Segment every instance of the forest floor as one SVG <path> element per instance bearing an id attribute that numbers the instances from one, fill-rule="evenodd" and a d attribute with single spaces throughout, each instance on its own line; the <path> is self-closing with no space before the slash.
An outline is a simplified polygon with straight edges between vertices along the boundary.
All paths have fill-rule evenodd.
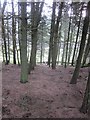
<path id="1" fill-rule="evenodd" d="M 88 73 L 88 68 L 81 68 L 80 71 L 80 75 L 79 75 L 77 84 L 75 85 L 70 84 L 70 81 L 74 71 L 74 69 L 73 67 L 69 67 L 65 68 L 61 66 L 58 66 L 57 69 L 53 70 L 46 65 L 37 65 L 34 71 L 32 71 L 28 78 L 28 82 L 25 84 L 20 83 L 20 68 L 18 65 L 14 65 L 10 64 L 11 65 L 3 65 L 2 72 L 2 117 L 5 118 L 85 118 L 89 117 L 85 114 L 79 112 L 79 109 L 81 106 L 86 85 Z"/>

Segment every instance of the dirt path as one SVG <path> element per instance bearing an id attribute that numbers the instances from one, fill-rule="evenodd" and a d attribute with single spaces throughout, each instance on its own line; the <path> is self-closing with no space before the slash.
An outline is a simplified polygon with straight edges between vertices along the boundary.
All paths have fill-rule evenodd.
<path id="1" fill-rule="evenodd" d="M 77 118 L 81 117 L 83 118 L 87 117 L 87 115 L 81 114 L 79 111 L 79 109 L 81 105 L 83 97 L 87 79 L 88 71 L 88 69 L 86 68 L 80 70 L 80 73 L 77 85 L 73 85 L 69 84 L 74 70 L 74 68 L 69 68 L 71 67 L 66 68 L 66 69 L 60 66 L 55 70 L 53 70 L 47 66 L 43 65 L 40 65 L 36 66 L 35 70 L 29 75 L 28 79 L 28 83 L 24 84 L 22 84 L 19 82 L 20 78 L 20 67 L 16 65 L 17 66 L 13 65 L 5 66 L 3 64 L 3 81 L 2 79 L 3 87 L 3 106 L 2 110 L 3 118 L 12 118 L 10 117 L 19 118 L 25 117 L 36 118 L 52 118 L 50 117 L 57 118 Z"/>

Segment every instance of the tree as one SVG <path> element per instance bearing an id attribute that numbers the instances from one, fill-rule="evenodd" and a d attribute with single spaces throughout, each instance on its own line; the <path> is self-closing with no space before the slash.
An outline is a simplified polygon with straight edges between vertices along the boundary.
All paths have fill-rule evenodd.
<path id="1" fill-rule="evenodd" d="M 70 15 L 69 24 L 68 31 L 68 35 L 66 47 L 66 52 L 65 65 L 65 69 L 67 65 L 67 63 L 68 51 L 68 46 L 70 34 L 71 22 L 71 17 Z"/>
<path id="2" fill-rule="evenodd" d="M 43 37 L 44 33 L 43 29 L 45 24 L 44 18 L 43 18 L 40 25 L 42 26 L 40 26 L 42 31 L 41 36 L 41 46 L 40 44 L 41 49 L 39 50 L 41 50 L 40 55 L 40 63 L 42 63 L 43 53 L 43 49 L 44 45 L 43 47 L 44 42 Z"/>
<path id="3" fill-rule="evenodd" d="M 52 11 L 52 16 L 51 25 L 50 36 L 49 45 L 49 49 L 48 60 L 48 64 L 50 68 L 50 65 L 52 54 L 53 40 L 54 34 L 55 20 L 55 12 L 56 6 L 56 2 L 53 2 Z"/>
<path id="4" fill-rule="evenodd" d="M 28 70 L 27 57 L 27 18 L 26 9 L 27 3 L 25 2 L 21 2 L 19 3 L 21 6 L 21 19 L 22 17 L 21 22 L 21 42 L 20 40 L 21 46 L 20 44 L 21 48 L 21 77 L 20 82 L 22 83 L 26 83 L 28 78 Z"/>
<path id="5" fill-rule="evenodd" d="M 21 61 L 21 42 L 20 44 L 21 38 L 21 33 L 19 32 L 21 32 L 20 28 L 21 24 L 21 22 L 19 18 L 20 18 L 20 11 L 21 13 L 20 9 L 20 5 L 18 3 L 18 41 L 19 45 L 20 57 L 20 63 Z"/>
<path id="6" fill-rule="evenodd" d="M 82 3 L 81 10 L 79 20 L 77 33 L 76 38 L 74 49 L 72 60 L 72 67 L 74 63 L 75 54 L 77 45 L 78 39 L 80 28 L 80 26 L 82 15 L 83 4 Z"/>
<path id="7" fill-rule="evenodd" d="M 10 42 L 9 33 L 9 29 L 8 18 L 7 19 L 7 33 L 8 45 L 8 62 L 10 62 Z M 8 12 L 7 15 L 8 17 Z"/>
<path id="8" fill-rule="evenodd" d="M 58 50 L 57 48 L 58 46 L 57 47 L 58 37 L 58 33 L 59 25 L 61 18 L 63 5 L 63 2 L 61 2 L 60 6 L 59 4 L 59 9 L 57 19 L 55 26 L 54 33 L 53 32 L 54 36 L 53 42 L 52 53 L 52 69 L 55 69 L 56 67 L 56 63 Z"/>
<path id="9" fill-rule="evenodd" d="M 13 46 L 13 64 L 16 64 L 16 49 L 15 51 L 16 47 L 16 31 L 15 18 L 14 8 L 14 4 L 13 0 L 12 1 L 12 34 Z"/>
<path id="10" fill-rule="evenodd" d="M 90 27 L 89 29 L 89 33 L 87 42 L 84 55 L 83 60 L 82 67 L 86 62 L 86 60 L 88 55 L 90 51 Z"/>
<path id="11" fill-rule="evenodd" d="M 74 26 L 71 26 L 71 30 L 70 41 L 69 50 L 68 59 L 68 63 L 69 65 L 70 61 L 72 50 L 72 44 L 74 37 L 73 39 L 74 34 L 73 36 L 73 30 Z"/>
<path id="12" fill-rule="evenodd" d="M 79 74 L 79 71 L 81 66 L 81 62 L 84 50 L 86 38 L 87 33 L 90 19 L 90 2 L 88 2 L 87 6 L 86 17 L 85 17 L 83 26 L 82 35 L 81 41 L 80 48 L 77 60 L 76 66 L 71 80 L 70 84 L 76 84 L 77 83 L 77 79 Z"/>
<path id="13" fill-rule="evenodd" d="M 66 28 L 64 31 L 64 38 L 63 47 L 62 58 L 61 65 L 63 65 L 64 61 L 65 51 L 66 39 L 66 35 L 67 37 L 66 32 Z"/>
<path id="14" fill-rule="evenodd" d="M 31 2 L 31 36 L 32 42 L 31 53 L 29 67 L 28 71 L 29 75 L 32 69 L 33 70 L 36 64 L 36 57 L 37 45 L 37 41 L 38 27 L 39 24 L 41 19 L 41 15 L 44 3 L 44 2 L 39 3 L 41 2 Z"/>
<path id="15" fill-rule="evenodd" d="M 89 67 L 89 72 L 88 79 L 85 92 L 83 100 L 82 105 L 80 109 L 80 112 L 84 113 L 88 113 L 89 116 L 90 114 L 90 69 Z M 90 65 L 89 66 L 90 68 Z"/>
<path id="16" fill-rule="evenodd" d="M 4 19 L 4 12 L 6 5 L 6 0 L 5 0 L 3 4 L 2 13 L 2 38 L 4 42 L 5 54 L 6 64 L 8 60 L 7 48 L 7 44 L 6 41 L 5 32 Z M 4 51 L 3 50 L 3 52 L 4 52 Z"/>

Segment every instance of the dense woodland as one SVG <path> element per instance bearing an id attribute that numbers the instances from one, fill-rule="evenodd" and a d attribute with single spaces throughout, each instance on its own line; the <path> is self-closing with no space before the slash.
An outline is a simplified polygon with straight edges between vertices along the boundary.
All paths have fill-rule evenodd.
<path id="1" fill-rule="evenodd" d="M 1 34 L 1 39 L 2 59 L 3 63 L 7 66 L 10 64 L 14 64 L 20 66 L 21 70 L 20 77 L 20 82 L 21 84 L 26 83 L 28 83 L 28 75 L 34 70 L 37 65 L 42 64 L 48 66 L 54 70 L 57 69 L 57 66 L 63 66 L 66 70 L 68 66 L 74 68 L 74 71 L 71 79 L 69 84 L 72 84 L 76 85 L 77 84 L 77 80 L 79 76 L 80 69 L 88 67 L 88 76 L 86 88 L 85 93 L 83 97 L 83 100 L 82 105 L 80 109 L 77 109 L 82 113 L 88 113 L 89 116 L 90 114 L 90 61 L 90 1 L 88 2 L 51 2 L 51 4 L 46 3 L 45 1 L 35 2 L 24 2 L 16 1 L 16 2 L 12 0 L 10 1 L 4 0 L 4 3 L 0 2 L 1 16 L 0 14 Z"/>

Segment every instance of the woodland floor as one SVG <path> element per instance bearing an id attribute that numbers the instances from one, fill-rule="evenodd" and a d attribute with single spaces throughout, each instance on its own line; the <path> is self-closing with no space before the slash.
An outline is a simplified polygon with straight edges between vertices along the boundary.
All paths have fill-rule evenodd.
<path id="1" fill-rule="evenodd" d="M 28 78 L 28 82 L 25 84 L 20 83 L 20 68 L 18 65 L 14 65 L 10 64 L 11 65 L 3 65 L 2 72 L 2 117 L 5 118 L 28 118 L 26 117 L 33 118 L 87 118 L 88 116 L 79 112 L 79 109 L 82 103 L 84 93 L 86 85 L 88 73 L 88 68 L 81 68 L 80 73 L 78 80 L 78 84 L 74 85 L 69 84 L 73 73 L 74 72 L 74 68 L 70 67 L 65 68 L 61 66 L 58 66 L 57 69 L 53 70 L 46 65 L 37 65 L 34 71 L 30 74 Z"/>

